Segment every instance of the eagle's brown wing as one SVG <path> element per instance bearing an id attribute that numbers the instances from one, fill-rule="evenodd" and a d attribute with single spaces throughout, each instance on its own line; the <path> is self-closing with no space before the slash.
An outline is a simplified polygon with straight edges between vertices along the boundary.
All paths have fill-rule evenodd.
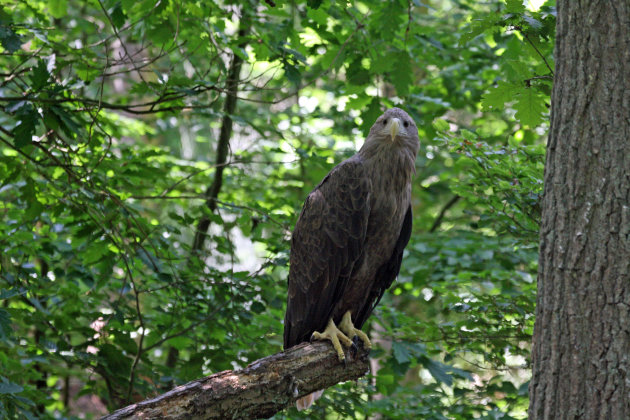
<path id="1" fill-rule="evenodd" d="M 391 285 L 398 275 L 400 270 L 404 249 L 410 239 L 412 228 L 412 210 L 410 205 L 406 212 L 399 236 L 396 243 L 390 259 L 386 262 L 378 269 L 374 278 L 374 282 L 368 298 L 364 303 L 362 308 L 358 312 L 354 320 L 354 326 L 360 329 L 368 318 L 376 306 L 380 301 L 384 293 Z"/>
<path id="2" fill-rule="evenodd" d="M 343 162 L 333 169 L 307 197 L 293 233 L 291 249 L 287 308 L 284 329 L 284 347 L 288 348 L 301 342 L 309 340 L 312 333 L 324 329 L 335 305 L 342 295 L 353 269 L 362 257 L 369 214 L 370 181 L 359 158 L 355 156 Z"/>

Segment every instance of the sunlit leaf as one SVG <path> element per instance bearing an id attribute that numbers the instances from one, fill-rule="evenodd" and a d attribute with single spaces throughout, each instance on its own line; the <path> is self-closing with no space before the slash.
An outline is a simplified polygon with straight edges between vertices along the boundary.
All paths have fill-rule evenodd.
<path id="1" fill-rule="evenodd" d="M 49 0 L 48 5 L 51 15 L 55 18 L 61 18 L 67 15 L 67 0 Z"/>
<path id="2" fill-rule="evenodd" d="M 543 119 L 543 113 L 547 111 L 544 98 L 533 89 L 531 88 L 521 90 L 516 97 L 516 102 L 513 107 L 517 110 L 516 117 L 522 123 L 529 126 L 534 127 L 540 124 Z"/>

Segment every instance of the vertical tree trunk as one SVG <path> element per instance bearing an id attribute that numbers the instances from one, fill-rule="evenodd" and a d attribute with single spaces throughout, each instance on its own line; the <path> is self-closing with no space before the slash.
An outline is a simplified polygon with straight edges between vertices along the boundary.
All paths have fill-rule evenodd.
<path id="1" fill-rule="evenodd" d="M 231 60 L 225 88 L 226 90 L 226 96 L 223 109 L 224 113 L 222 120 L 219 138 L 217 144 L 216 167 L 212 184 L 205 191 L 206 205 L 213 213 L 217 208 L 217 199 L 222 186 L 223 176 L 223 172 L 227 163 L 229 144 L 231 137 L 233 124 L 232 115 L 236 108 L 241 69 L 243 64 L 243 58 L 235 53 L 234 53 Z M 192 252 L 200 252 L 203 248 L 210 222 L 210 218 L 204 214 L 198 222 L 192 246 Z M 250 32 L 251 28 L 250 23 L 244 15 L 239 24 L 239 37 L 243 38 Z M 245 48 L 247 41 L 243 41 L 237 48 Z"/>
<path id="2" fill-rule="evenodd" d="M 630 0 L 613 1 L 557 0 L 558 20 L 555 56 L 556 68 L 552 100 L 552 116 L 545 175 L 536 320 L 533 343 L 533 375 L 530 385 L 529 419 L 630 419 Z"/>

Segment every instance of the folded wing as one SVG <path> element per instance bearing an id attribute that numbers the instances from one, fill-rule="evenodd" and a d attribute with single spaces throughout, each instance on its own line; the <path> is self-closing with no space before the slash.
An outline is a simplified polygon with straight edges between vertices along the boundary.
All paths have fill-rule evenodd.
<path id="1" fill-rule="evenodd" d="M 337 302 L 343 294 L 354 267 L 359 264 L 362 257 L 369 214 L 370 181 L 360 160 L 352 157 L 335 167 L 309 195 L 306 200 L 293 233 L 291 248 L 288 299 L 284 330 L 284 347 L 288 348 L 301 342 L 308 341 L 313 331 L 323 331 Z"/>

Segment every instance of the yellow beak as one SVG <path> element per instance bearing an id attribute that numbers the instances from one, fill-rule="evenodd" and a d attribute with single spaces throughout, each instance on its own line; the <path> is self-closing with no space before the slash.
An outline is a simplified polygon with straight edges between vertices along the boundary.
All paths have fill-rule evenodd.
<path id="1" fill-rule="evenodd" d="M 397 118 L 392 118 L 392 120 L 390 126 L 390 131 L 391 139 L 392 143 L 394 141 L 399 130 L 400 120 Z"/>

